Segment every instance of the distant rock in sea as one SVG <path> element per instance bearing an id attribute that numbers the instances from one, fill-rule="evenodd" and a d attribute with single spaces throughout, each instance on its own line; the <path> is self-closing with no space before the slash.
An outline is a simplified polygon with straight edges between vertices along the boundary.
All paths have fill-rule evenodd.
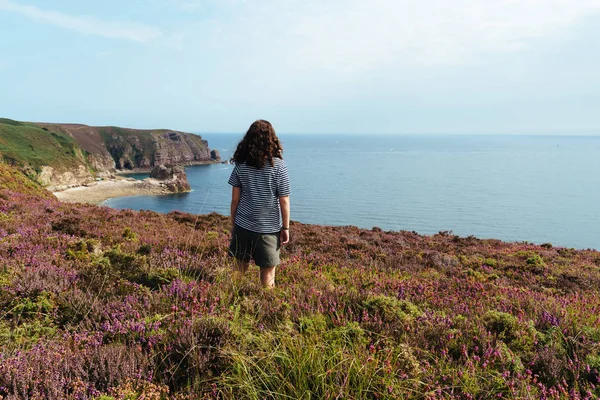
<path id="1" fill-rule="evenodd" d="M 171 192 L 177 193 L 190 191 L 191 189 L 183 166 L 176 166 L 168 167 L 164 165 L 159 165 L 152 170 L 149 177 L 152 179 L 158 180 L 163 185 Z"/>

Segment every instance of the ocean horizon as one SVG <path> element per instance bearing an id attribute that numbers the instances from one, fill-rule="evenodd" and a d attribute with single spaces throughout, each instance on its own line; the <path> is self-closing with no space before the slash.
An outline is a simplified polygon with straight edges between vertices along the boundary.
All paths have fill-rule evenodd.
<path id="1" fill-rule="evenodd" d="M 319 225 L 351 225 L 369 229 L 373 227 L 395 231 L 406 230 L 428 235 L 451 230 L 455 235 L 535 243 L 550 243 L 556 246 L 600 249 L 600 136 L 456 134 L 372 135 L 352 135 L 282 134 L 281 138 L 292 187 L 292 220 Z M 233 166 L 224 164 L 189 166 L 186 170 L 193 192 L 163 196 L 142 196 L 124 197 L 107 200 L 104 204 L 116 208 L 144 209 L 162 212 L 177 210 L 199 214 L 214 212 L 228 215 L 231 189 L 227 182 Z M 243 134 L 205 133 L 201 136 L 208 141 L 211 149 L 218 149 L 224 161 L 230 157 Z"/>

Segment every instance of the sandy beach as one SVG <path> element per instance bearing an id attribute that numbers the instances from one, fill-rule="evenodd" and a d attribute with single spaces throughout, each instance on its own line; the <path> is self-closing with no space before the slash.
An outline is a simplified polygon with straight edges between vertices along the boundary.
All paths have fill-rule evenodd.
<path id="1" fill-rule="evenodd" d="M 60 201 L 96 204 L 100 204 L 106 200 L 112 198 L 117 197 L 141 195 L 159 195 L 172 193 L 158 181 L 154 179 L 146 179 L 142 181 L 119 178 L 93 183 L 86 186 L 81 186 L 54 192 L 53 193 Z"/>

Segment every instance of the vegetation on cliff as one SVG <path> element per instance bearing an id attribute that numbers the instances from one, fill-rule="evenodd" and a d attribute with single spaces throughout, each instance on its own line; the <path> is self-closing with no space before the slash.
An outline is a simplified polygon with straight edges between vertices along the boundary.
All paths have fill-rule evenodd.
<path id="1" fill-rule="evenodd" d="M 100 128 L 99 132 L 104 141 L 104 145 L 115 161 L 117 169 L 132 169 L 139 168 L 146 169 L 163 164 L 180 165 L 196 162 L 217 161 L 212 156 L 207 142 L 197 135 L 187 134 L 180 132 L 165 130 L 156 130 L 150 131 L 125 129 L 114 127 L 108 128 Z"/>
<path id="2" fill-rule="evenodd" d="M 46 185 L 65 186 L 80 184 L 91 181 L 97 176 L 105 177 L 118 170 L 133 170 L 138 169 L 149 170 L 158 165 L 187 165 L 197 163 L 221 161 L 217 153 L 211 152 L 206 141 L 197 135 L 161 129 L 157 130 L 139 130 L 114 127 L 95 127 L 73 124 L 26 123 L 0 118 L 0 160 L 16 166 L 33 178 Z"/>
<path id="3" fill-rule="evenodd" d="M 23 194 L 37 196 L 43 198 L 54 198 L 54 196 L 29 177 L 25 175 L 19 170 L 0 161 L 0 190 L 9 190 L 22 193 Z"/>
<path id="4" fill-rule="evenodd" d="M 216 161 L 216 157 L 211 157 L 211 152 L 206 141 L 201 136 L 187 133 L 164 129 L 147 130 L 133 129 L 109 126 L 105 127 L 98 127 L 76 124 L 55 124 L 39 123 L 38 125 L 51 131 L 66 133 L 74 138 L 91 156 L 91 162 L 95 164 L 107 164 L 107 159 L 112 167 L 120 170 L 143 169 L 148 170 L 160 164 L 171 165 L 183 165 L 198 162 L 205 162 Z"/>
<path id="5" fill-rule="evenodd" d="M 80 148 L 75 139 L 64 133 L 50 131 L 31 124 L 0 118 L 0 160 L 18 167 L 28 172 L 32 175 L 39 174 L 43 166 L 51 166 L 59 170 L 64 171 L 75 168 L 86 161 L 86 152 Z"/>
<path id="6" fill-rule="evenodd" d="M 16 191 L 0 180 L 0 336 L 0 398 L 99 399 L 221 398 L 226 399 L 382 399 L 597 398 L 600 394 L 600 252 L 458 237 L 448 232 L 423 237 L 416 233 L 292 224 L 292 241 L 284 250 L 276 290 L 262 290 L 252 273 L 241 284 L 229 281 L 230 260 L 226 254 L 229 237 L 227 218 L 216 214 L 202 215 L 124 211 L 88 205 L 59 203 L 56 199 Z"/>

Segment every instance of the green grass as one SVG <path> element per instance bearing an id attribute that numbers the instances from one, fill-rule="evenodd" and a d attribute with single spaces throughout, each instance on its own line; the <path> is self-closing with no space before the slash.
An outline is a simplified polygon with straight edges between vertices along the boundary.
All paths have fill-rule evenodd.
<path id="1" fill-rule="evenodd" d="M 21 122 L 5 118 L 0 118 L 0 124 L 6 124 L 8 125 L 19 126 L 24 124 Z"/>
<path id="2" fill-rule="evenodd" d="M 42 166 L 51 166 L 61 171 L 78 166 L 85 162 L 85 157 L 81 148 L 73 138 L 63 133 L 52 132 L 38 127 L 31 124 L 4 119 L 0 119 L 0 157 L 6 163 L 15 165 L 20 167 L 31 168 L 37 172 L 41 171 Z"/>
<path id="3" fill-rule="evenodd" d="M 25 194 L 38 196 L 47 198 L 53 196 L 47 191 L 34 181 L 19 171 L 1 162 L 0 163 L 0 185 L 2 189 L 7 189 Z M 0 219 L 3 217 L 0 213 Z"/>
<path id="4" fill-rule="evenodd" d="M 400 398 L 402 393 L 419 390 L 418 374 L 421 368 L 411 348 L 405 345 L 394 347 L 385 347 L 378 351 L 374 349 L 369 350 L 367 336 L 356 322 L 348 325 L 329 329 L 324 332 L 301 335 L 287 332 L 283 329 L 258 335 L 253 342 L 251 351 L 240 351 L 240 349 L 231 349 L 229 356 L 232 362 L 228 371 L 220 377 L 223 398 L 268 399 L 319 399 L 332 398 L 357 399 L 370 398 L 393 399 Z M 391 374 L 381 365 L 388 365 L 390 370 L 394 369 L 398 374 Z"/>

